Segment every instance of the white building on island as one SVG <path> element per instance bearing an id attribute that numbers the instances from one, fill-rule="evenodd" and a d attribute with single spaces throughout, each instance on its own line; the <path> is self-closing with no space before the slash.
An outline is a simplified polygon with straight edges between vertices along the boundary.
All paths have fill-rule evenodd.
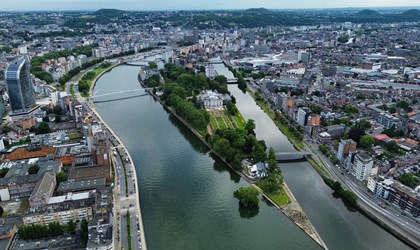
<path id="1" fill-rule="evenodd" d="M 202 102 L 205 108 L 208 109 L 219 109 L 223 108 L 224 102 L 226 102 L 232 99 L 231 98 L 228 94 L 219 94 L 216 89 L 215 91 L 209 90 L 205 90 L 207 91 L 202 91 L 200 95 L 197 96 L 197 99 Z"/>

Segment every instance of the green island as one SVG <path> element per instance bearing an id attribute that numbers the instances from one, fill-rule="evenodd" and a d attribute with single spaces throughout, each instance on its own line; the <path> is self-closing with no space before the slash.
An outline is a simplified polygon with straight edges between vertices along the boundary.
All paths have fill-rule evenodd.
<path id="1" fill-rule="evenodd" d="M 282 187 L 283 183 L 283 177 L 277 163 L 274 151 L 271 147 L 267 155 L 267 148 L 265 142 L 256 138 L 254 130 L 256 125 L 252 119 L 246 122 L 236 107 L 234 97 L 224 103 L 224 110 L 218 109 L 205 110 L 201 101 L 197 97 L 202 91 L 210 89 L 222 94 L 230 94 L 227 88 L 227 78 L 223 76 L 217 76 L 213 79 L 208 79 L 202 73 L 189 72 L 185 68 L 168 63 L 160 72 L 156 72 L 147 80 L 143 83 L 148 87 L 153 87 L 156 94 L 157 89 L 162 92 L 160 99 L 168 106 L 179 116 L 187 122 L 192 128 L 198 132 L 216 154 L 228 163 L 233 169 L 247 178 L 251 183 L 255 183 L 259 191 L 263 192 L 274 201 L 277 205 L 281 206 L 290 203 L 290 199 Z M 244 168 L 243 160 L 249 161 L 251 165 L 258 163 L 264 163 L 267 167 L 267 175 L 260 178 L 253 178 L 249 176 L 248 169 Z"/>

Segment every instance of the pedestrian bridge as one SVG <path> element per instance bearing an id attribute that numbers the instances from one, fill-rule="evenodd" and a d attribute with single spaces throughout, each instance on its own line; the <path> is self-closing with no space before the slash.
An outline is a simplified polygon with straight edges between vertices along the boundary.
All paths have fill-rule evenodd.
<path id="1" fill-rule="evenodd" d="M 277 152 L 276 155 L 276 160 L 279 161 L 296 160 L 303 159 L 304 157 L 312 155 L 310 152 L 302 151 L 292 151 L 290 152 Z"/>
<path id="2" fill-rule="evenodd" d="M 113 90 L 110 90 L 113 92 L 106 92 L 106 90 L 100 89 L 99 89 L 93 93 L 90 97 L 91 100 L 95 103 L 107 102 L 126 99 L 149 95 L 150 88 L 145 88 L 147 89 L 139 89 L 121 90 L 117 91 Z M 105 90 L 105 93 L 98 94 L 102 91 L 103 93 Z"/>

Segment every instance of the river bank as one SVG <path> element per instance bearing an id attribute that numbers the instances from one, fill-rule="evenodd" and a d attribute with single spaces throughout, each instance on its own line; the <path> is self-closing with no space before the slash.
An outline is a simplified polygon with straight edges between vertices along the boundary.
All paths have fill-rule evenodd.
<path id="1" fill-rule="evenodd" d="M 313 240 L 324 249 L 328 249 L 326 245 L 319 235 L 316 231 L 314 227 L 293 195 L 286 183 L 283 184 L 283 188 L 290 198 L 291 202 L 289 204 L 281 206 L 277 204 L 255 184 L 241 172 L 235 169 L 222 157 L 214 151 L 202 135 L 197 131 L 190 125 L 171 108 L 166 105 L 159 97 L 151 91 L 149 91 L 152 96 L 167 110 L 173 115 L 195 135 L 204 145 L 211 150 L 214 155 L 215 155 L 237 174 L 250 184 L 254 186 L 261 194 L 264 197 L 278 209 Z M 144 84 L 140 81 L 141 86 L 145 88 Z"/>
<path id="2" fill-rule="evenodd" d="M 99 113 L 93 105 L 88 105 L 91 109 L 103 124 L 119 143 L 123 151 L 126 152 L 128 158 L 132 165 L 131 172 L 132 170 L 134 174 L 132 175 L 136 184 L 136 188 L 138 188 L 138 186 L 137 175 L 135 166 L 131 156 L 129 152 L 122 141 L 112 129 L 105 121 L 100 115 Z M 135 194 L 135 201 L 137 209 L 136 210 L 139 220 L 141 240 L 142 244 L 142 249 L 146 249 L 147 250 L 147 247 L 145 238 L 143 222 L 140 203 L 139 196 Z M 138 191 L 135 193 L 138 194 Z"/>
<path id="3" fill-rule="evenodd" d="M 127 157 L 132 164 L 132 168 L 134 181 L 138 188 L 137 176 L 135 167 L 131 156 L 129 152 L 122 141 L 112 129 L 104 120 L 96 109 L 93 102 L 89 102 L 92 100 L 88 100 L 80 95 L 80 92 L 76 92 L 81 100 L 83 100 L 95 115 L 114 137 L 118 142 L 122 150 L 126 152 Z M 135 194 L 135 200 L 136 208 L 136 213 L 139 219 L 140 232 L 140 236 L 142 244 L 142 249 L 147 249 L 147 245 L 146 243 L 144 229 L 140 203 L 139 196 Z M 89 91 L 89 96 L 91 96 L 97 81 L 101 76 L 110 71 L 115 67 L 120 66 L 120 62 L 105 69 L 96 76 L 92 81 Z M 115 200 L 118 196 L 119 198 L 118 192 L 114 197 Z M 90 71 L 86 71 L 85 74 Z M 114 215 L 115 219 L 117 217 Z M 135 193 L 138 194 L 138 191 Z"/>
<path id="4" fill-rule="evenodd" d="M 96 85 L 97 80 L 103 75 L 106 73 L 110 72 L 112 69 L 120 65 L 121 65 L 121 63 L 117 63 L 110 66 L 111 67 L 106 68 L 102 71 L 92 80 L 92 84 L 90 86 L 89 93 L 89 97 L 92 96 L 93 90 Z M 87 73 L 86 71 L 85 74 Z"/>
<path id="5" fill-rule="evenodd" d="M 378 214 L 367 205 L 368 204 L 358 202 L 358 203 L 352 206 L 374 223 L 406 244 L 417 249 L 420 249 L 420 242 L 416 236 L 406 235 L 406 233 L 399 229 L 397 225 L 381 215 Z M 314 150 L 304 141 L 300 143 L 296 143 L 296 140 L 292 140 L 288 137 L 289 142 L 298 150 L 300 151 L 305 149 L 313 154 L 312 156 L 306 156 L 307 161 L 312 167 L 320 176 L 323 179 L 331 179 L 338 180 L 349 190 L 351 190 L 348 185 L 344 182 L 340 180 L 339 176 L 329 169 L 319 157 L 316 151 Z M 253 99 L 260 108 L 275 122 L 273 118 L 273 114 L 269 108 L 266 104 L 262 105 L 257 99 L 256 101 L 255 95 L 250 89 L 248 92 Z M 282 128 L 275 123 L 279 129 L 283 132 Z"/>

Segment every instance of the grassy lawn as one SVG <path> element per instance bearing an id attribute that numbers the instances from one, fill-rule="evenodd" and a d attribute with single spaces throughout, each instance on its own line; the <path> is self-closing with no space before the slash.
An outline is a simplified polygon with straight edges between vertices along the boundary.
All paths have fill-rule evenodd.
<path id="1" fill-rule="evenodd" d="M 21 203 L 19 208 L 17 212 L 18 214 L 22 214 L 23 213 L 28 209 L 30 208 L 29 199 L 30 198 L 26 197 L 21 199 Z"/>
<path id="2" fill-rule="evenodd" d="M 222 117 L 215 117 L 216 120 L 220 129 L 226 129 L 228 127 Z"/>
<path id="3" fill-rule="evenodd" d="M 290 199 L 282 187 L 280 190 L 280 192 L 276 193 L 266 193 L 276 204 L 281 206 L 289 204 L 291 202 Z"/>
<path id="4" fill-rule="evenodd" d="M 308 161 L 311 165 L 318 173 L 322 177 L 330 177 L 330 175 L 326 169 L 318 164 L 315 160 L 309 157 L 307 159 Z"/>
<path id="5" fill-rule="evenodd" d="M 283 124 L 276 120 L 273 121 L 280 130 L 295 146 L 300 149 L 303 148 L 303 145 L 302 141 L 298 140 L 292 132 L 290 132 L 287 126 Z"/>
<path id="6" fill-rule="evenodd" d="M 239 112 L 234 116 L 230 115 L 227 110 L 211 110 L 213 111 L 209 111 L 210 116 L 210 126 L 212 131 L 214 131 L 217 129 L 225 129 L 229 128 L 233 129 L 238 128 L 244 128 L 246 124 L 245 120 Z"/>
<path id="7" fill-rule="evenodd" d="M 239 128 L 244 128 L 246 123 L 245 119 L 243 117 L 239 111 L 238 111 L 236 115 L 234 116 L 233 117 L 234 121 L 235 121 Z"/>
<path id="8" fill-rule="evenodd" d="M 104 68 L 100 65 L 91 70 L 86 72 L 86 73 L 91 72 L 93 72 L 95 75 L 93 79 L 91 80 L 87 80 L 88 87 L 86 91 L 81 92 L 81 94 L 83 97 L 87 97 L 89 93 L 90 87 L 91 87 L 93 82 L 96 78 L 98 75 L 114 66 L 114 63 L 110 63 L 112 64 L 108 67 Z"/>
<path id="9" fill-rule="evenodd" d="M 212 131 L 216 131 L 214 130 L 218 129 L 217 122 L 215 118 L 216 117 L 211 116 L 210 121 L 210 123 Z"/>
<path id="10" fill-rule="evenodd" d="M 70 87 L 70 92 L 73 98 L 74 96 L 75 98 L 74 84 L 71 84 Z"/>
<path id="11" fill-rule="evenodd" d="M 80 138 L 84 136 L 83 133 L 76 133 L 74 134 L 70 134 L 69 137 L 71 139 Z"/>

